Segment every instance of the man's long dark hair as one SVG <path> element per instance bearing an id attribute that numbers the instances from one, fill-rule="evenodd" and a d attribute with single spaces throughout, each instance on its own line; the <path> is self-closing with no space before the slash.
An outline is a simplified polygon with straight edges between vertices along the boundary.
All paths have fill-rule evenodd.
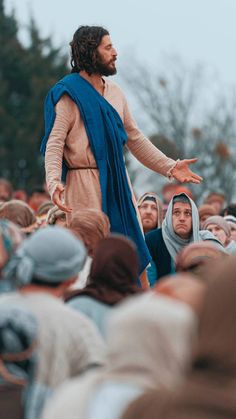
<path id="1" fill-rule="evenodd" d="M 71 61 L 70 61 L 72 69 L 71 72 L 79 72 L 84 69 L 89 75 L 93 74 L 96 70 L 97 55 L 96 52 L 97 48 L 101 42 L 103 36 L 110 34 L 105 28 L 98 26 L 80 26 L 76 31 L 70 44 L 71 48 Z"/>

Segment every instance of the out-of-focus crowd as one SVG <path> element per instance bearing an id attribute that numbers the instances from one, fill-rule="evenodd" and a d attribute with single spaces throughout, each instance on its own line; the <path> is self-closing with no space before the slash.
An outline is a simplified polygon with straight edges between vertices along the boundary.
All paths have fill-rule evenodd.
<path id="1" fill-rule="evenodd" d="M 129 238 L 111 232 L 108 217 L 101 210 L 78 208 L 71 214 L 69 223 L 65 213 L 54 205 L 44 185 L 34 188 L 29 192 L 14 189 L 8 180 L 0 178 L 0 399 L 1 417 L 8 419 L 134 419 L 232 418 L 236 416 L 234 367 L 236 314 L 235 302 L 236 294 L 236 203 L 228 202 L 221 191 L 210 191 L 197 206 L 191 189 L 172 183 L 165 183 L 160 195 L 149 190 L 137 199 L 137 213 L 151 257 L 147 270 L 148 287 L 144 287 L 139 275 L 139 259 L 136 247 Z"/>

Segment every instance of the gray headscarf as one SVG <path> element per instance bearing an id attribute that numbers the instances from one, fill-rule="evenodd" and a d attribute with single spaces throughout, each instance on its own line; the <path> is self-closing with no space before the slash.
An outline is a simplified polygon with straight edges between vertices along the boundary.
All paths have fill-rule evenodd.
<path id="1" fill-rule="evenodd" d="M 83 267 L 86 257 L 86 251 L 83 243 L 68 230 L 65 228 L 54 226 L 48 226 L 38 230 L 27 239 L 23 243 L 18 249 L 15 254 L 10 260 L 5 269 L 4 274 L 6 278 L 16 281 L 16 285 L 20 287 L 29 283 L 36 278 L 38 281 L 56 283 L 62 282 L 77 274 Z"/>
<path id="2" fill-rule="evenodd" d="M 192 242 L 197 242 L 201 240 L 199 233 L 199 217 L 198 210 L 194 202 L 184 193 L 173 196 L 168 206 L 165 218 L 162 225 L 162 233 L 164 241 L 169 252 L 174 261 L 178 252 L 179 253 L 183 247 Z M 191 207 L 192 211 L 192 231 L 190 237 L 187 239 L 183 239 L 178 235 L 174 232 L 173 227 L 172 220 L 173 204 L 173 200 L 177 197 L 182 197 L 180 196 L 186 197 Z"/>
<path id="3" fill-rule="evenodd" d="M 192 242 L 198 242 L 202 240 L 212 240 L 219 245 L 220 245 L 219 241 L 215 239 L 214 234 L 204 230 L 199 232 L 199 215 L 197 207 L 192 199 L 185 193 L 181 193 L 173 196 L 168 206 L 165 218 L 162 225 L 162 233 L 164 241 L 169 252 L 174 261 L 176 259 L 176 255 L 187 245 Z M 173 227 L 172 221 L 173 201 L 176 197 L 180 197 L 183 196 L 188 200 L 192 210 L 192 230 L 191 234 L 188 239 L 183 239 L 178 235 L 174 232 Z"/>

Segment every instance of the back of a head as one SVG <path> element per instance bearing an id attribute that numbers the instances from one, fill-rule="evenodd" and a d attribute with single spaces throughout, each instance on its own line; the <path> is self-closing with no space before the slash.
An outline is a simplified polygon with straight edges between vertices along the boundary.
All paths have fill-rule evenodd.
<path id="1" fill-rule="evenodd" d="M 197 274 L 201 272 L 201 268 L 211 262 L 225 258 L 228 255 L 222 250 L 222 252 L 219 248 L 209 241 L 203 241 L 195 243 L 191 243 L 182 249 L 178 255 L 177 253 L 176 264 L 176 271 L 179 272 L 186 271 L 190 271 Z"/>
<path id="2" fill-rule="evenodd" d="M 110 235 L 110 236 L 100 241 L 96 249 L 91 267 L 90 278 L 90 282 L 107 285 L 109 287 L 120 290 L 128 288 L 130 284 L 135 284 L 138 278 L 139 266 L 139 261 L 136 248 L 133 242 L 124 236 L 120 235 Z"/>
<path id="3" fill-rule="evenodd" d="M 12 200 L 3 204 L 0 209 L 0 218 L 8 219 L 23 228 L 24 228 L 28 227 L 36 222 L 36 217 L 33 211 L 29 206 L 28 204 L 22 201 L 18 200 Z"/>
<path id="4" fill-rule="evenodd" d="M 55 226 L 48 226 L 38 230 L 25 240 L 7 266 L 6 276 L 16 281 L 18 286 L 24 285 L 36 280 L 43 283 L 45 282 L 53 284 L 58 284 L 69 279 L 77 274 L 83 267 L 86 257 L 86 251 L 82 242 L 67 229 Z"/>
<path id="5" fill-rule="evenodd" d="M 217 214 L 216 210 L 212 205 L 208 204 L 203 204 L 198 207 L 199 216 L 200 218 L 204 216 L 212 216 Z"/>
<path id="6" fill-rule="evenodd" d="M 127 380 L 130 375 L 137 384 L 138 380 L 148 388 L 170 388 L 180 381 L 188 363 L 195 333 L 196 325 L 196 318 L 192 310 L 186 305 L 180 302 L 149 292 L 139 296 L 131 297 L 115 309 L 108 320 L 107 336 L 108 354 L 108 360 L 111 370 L 127 378 Z"/>
<path id="7" fill-rule="evenodd" d="M 95 249 L 99 241 L 104 238 L 107 237 L 110 231 L 110 224 L 109 220 L 107 216 L 103 211 L 96 209 L 91 208 L 85 209 L 81 209 L 73 213 L 72 218 L 68 227 L 71 230 L 82 239 L 90 255 L 93 255 Z"/>

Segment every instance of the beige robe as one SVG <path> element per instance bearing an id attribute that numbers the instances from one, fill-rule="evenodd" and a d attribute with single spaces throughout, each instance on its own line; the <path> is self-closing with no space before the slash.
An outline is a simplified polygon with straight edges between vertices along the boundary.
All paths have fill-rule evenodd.
<path id="1" fill-rule="evenodd" d="M 65 203 L 74 210 L 80 207 L 88 207 L 101 209 L 101 192 L 99 178 L 99 174 L 93 154 L 90 147 L 84 124 L 77 106 L 68 95 L 63 95 L 56 106 L 56 117 L 55 122 L 47 143 L 45 161 L 47 186 L 52 199 L 57 184 L 61 182 L 62 161 L 63 155 L 70 170 L 68 170 L 65 189 Z M 127 147 L 138 160 L 147 167 L 154 171 L 167 177 L 174 165 L 175 161 L 167 157 L 148 140 L 138 128 L 130 113 L 125 96 L 121 90 L 115 83 L 105 79 L 104 97 L 116 110 L 119 114 L 124 124 L 128 136 Z"/>

